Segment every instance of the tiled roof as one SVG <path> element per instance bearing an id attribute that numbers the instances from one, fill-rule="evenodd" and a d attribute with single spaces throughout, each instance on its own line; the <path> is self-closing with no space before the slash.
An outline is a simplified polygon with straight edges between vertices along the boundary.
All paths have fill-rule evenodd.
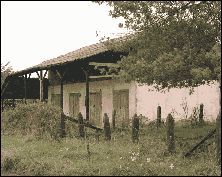
<path id="1" fill-rule="evenodd" d="M 108 49 L 101 41 L 100 43 L 98 43 L 88 46 L 78 49 L 72 52 L 70 52 L 64 55 L 62 55 L 56 58 L 49 60 L 47 60 L 41 63 L 43 65 L 52 65 L 60 63 L 82 59 L 99 54 L 100 53 L 102 53 L 109 50 Z"/>
<path id="2" fill-rule="evenodd" d="M 59 56 L 59 57 L 48 60 L 45 61 L 39 64 L 28 68 L 20 71 L 18 71 L 10 75 L 22 75 L 26 73 L 28 73 L 28 71 L 33 72 L 37 71 L 38 70 L 43 70 L 50 66 L 59 64 L 60 63 L 71 62 L 75 60 L 84 59 L 88 57 L 92 56 L 108 51 L 107 45 L 106 47 L 104 44 L 104 42 L 100 42 L 100 43 L 93 44 L 76 50 L 72 52 L 70 52 L 64 55 Z M 130 35 L 125 35 L 125 36 L 117 38 L 117 39 L 120 43 L 122 40 L 126 40 L 127 36 L 129 36 Z"/>

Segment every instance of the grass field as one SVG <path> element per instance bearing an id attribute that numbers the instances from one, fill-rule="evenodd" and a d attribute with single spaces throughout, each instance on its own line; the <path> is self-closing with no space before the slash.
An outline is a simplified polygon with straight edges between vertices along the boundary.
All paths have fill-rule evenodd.
<path id="1" fill-rule="evenodd" d="M 167 153 L 166 136 L 166 129 L 164 125 L 158 131 L 153 122 L 146 125 L 140 124 L 139 139 L 139 144 L 133 144 L 131 137 L 131 127 L 120 132 L 112 130 L 111 141 L 105 141 L 102 133 L 97 141 L 94 130 L 86 129 L 89 140 L 80 138 L 78 130 L 78 125 L 66 120 L 66 130 L 67 136 L 62 139 L 58 137 L 56 139 L 52 138 L 50 133 L 44 132 L 40 136 L 36 136 L 42 127 L 38 125 L 38 130 L 33 130 L 33 124 L 28 125 L 24 128 L 20 123 L 27 123 L 25 114 L 22 120 L 17 118 L 16 125 L 14 120 L 7 124 L 8 118 L 13 119 L 8 115 L 13 114 L 10 110 L 2 112 L 1 127 L 1 175 L 11 176 L 12 175 L 48 175 L 52 176 L 59 175 L 63 176 L 94 175 L 125 175 L 142 175 L 149 176 L 153 175 L 162 176 L 172 176 L 176 175 L 181 176 L 197 176 L 201 175 L 206 176 L 221 176 L 221 166 L 218 166 L 215 159 L 216 149 L 214 142 L 208 147 L 201 147 L 205 151 L 196 150 L 193 155 L 187 158 L 183 158 L 183 155 L 189 151 L 202 137 L 215 128 L 215 122 L 209 122 L 203 128 L 197 127 L 192 128 L 179 122 L 175 122 L 175 152 L 172 156 Z M 36 112 L 30 117 L 31 112 L 26 114 L 34 121 L 41 119 Z M 88 153 L 87 148 L 88 140 L 90 153 Z M 14 110 L 17 114 L 22 115 L 18 110 Z M 215 141 L 213 137 L 208 143 Z M 41 112 L 43 115 L 43 109 Z"/>

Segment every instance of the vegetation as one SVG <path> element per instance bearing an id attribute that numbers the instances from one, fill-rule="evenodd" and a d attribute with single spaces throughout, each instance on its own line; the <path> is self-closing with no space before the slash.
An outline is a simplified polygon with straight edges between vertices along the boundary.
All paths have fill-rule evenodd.
<path id="1" fill-rule="evenodd" d="M 15 73 L 14 72 L 13 70 L 12 72 L 12 67 L 10 67 L 6 69 L 6 66 L 11 62 L 8 62 L 4 67 L 2 63 L 1 64 L 1 90 L 3 85 L 5 81 L 5 80 L 9 74 Z"/>
<path id="2" fill-rule="evenodd" d="M 209 81 L 216 81 L 220 82 L 221 76 L 221 1 L 137 1 L 124 2 L 122 1 L 93 1 L 99 4 L 105 3 L 115 8 L 108 13 L 113 18 L 124 17 L 126 26 L 125 27 L 133 30 L 135 33 L 130 35 L 120 42 L 119 39 L 106 40 L 105 43 L 109 49 L 118 52 L 124 51 L 129 54 L 123 57 L 118 63 L 120 69 L 111 67 L 107 74 L 115 71 L 119 74 L 116 78 L 120 77 L 126 82 L 136 81 L 141 84 L 154 85 L 155 90 L 162 91 L 166 88 L 170 89 L 176 87 L 182 88 L 185 87 L 191 87 L 192 94 L 192 87 L 196 87 L 200 85 L 204 85 L 206 80 L 209 85 Z M 156 9 L 154 14 L 153 7 Z"/>
<path id="3" fill-rule="evenodd" d="M 59 137 L 60 119 L 59 107 L 39 102 L 26 105 L 22 104 L 18 105 L 14 110 L 7 110 L 1 113 L 1 175 L 83 175 L 177 175 L 221 175 L 221 167 L 216 164 L 215 157 L 215 143 L 211 143 L 209 139 L 209 146 L 202 146 L 201 150 L 197 149 L 191 157 L 184 159 L 183 155 L 189 151 L 205 134 L 215 128 L 216 122 L 206 122 L 205 127 L 190 127 L 187 122 L 175 122 L 175 130 L 176 152 L 171 156 L 167 153 L 166 136 L 166 127 L 164 126 L 160 129 L 156 129 L 155 121 L 150 121 L 146 124 L 141 124 L 139 131 L 139 144 L 133 144 L 132 139 L 132 128 L 128 127 L 120 132 L 111 128 L 111 141 L 104 140 L 104 131 L 100 136 L 99 141 L 95 136 L 95 130 L 87 129 L 88 140 L 79 136 L 78 124 L 66 120 L 65 126 L 66 137 L 62 139 Z M 87 146 L 89 140 L 89 144 L 90 158 L 88 157 Z M 140 116 L 144 119 L 148 118 Z"/>

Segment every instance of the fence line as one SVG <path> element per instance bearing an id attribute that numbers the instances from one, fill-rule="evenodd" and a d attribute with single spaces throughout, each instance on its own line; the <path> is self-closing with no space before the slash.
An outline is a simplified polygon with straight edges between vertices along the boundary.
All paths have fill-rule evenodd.
<path id="1" fill-rule="evenodd" d="M 202 144 L 208 139 L 211 138 L 214 133 L 216 133 L 215 140 L 217 147 L 217 155 L 216 153 L 218 163 L 220 164 L 221 162 L 221 120 L 220 113 L 217 118 L 217 127 L 212 131 L 206 135 L 202 139 L 202 140 L 193 147 L 190 151 L 186 153 L 185 157 L 187 157 Z M 174 125 L 174 119 L 171 114 L 168 114 L 166 121 L 167 129 L 166 127 L 167 135 L 167 142 L 168 150 L 171 155 L 175 152 Z M 139 143 L 139 119 L 136 113 L 132 119 L 132 139 L 133 143 Z M 110 128 L 109 119 L 106 113 L 105 112 L 104 117 L 105 122 L 104 125 L 105 139 L 108 140 L 112 139 L 111 138 L 111 133 Z M 159 105 L 157 108 L 157 119 L 156 121 L 157 129 L 161 128 L 161 108 Z M 201 104 L 200 107 L 199 122 L 195 122 L 196 126 L 198 124 L 202 127 L 204 123 L 203 116 L 203 104 Z M 113 110 L 112 119 L 113 117 L 112 123 L 114 130 L 116 127 L 115 123 L 118 117 L 117 117 L 115 109 Z"/>

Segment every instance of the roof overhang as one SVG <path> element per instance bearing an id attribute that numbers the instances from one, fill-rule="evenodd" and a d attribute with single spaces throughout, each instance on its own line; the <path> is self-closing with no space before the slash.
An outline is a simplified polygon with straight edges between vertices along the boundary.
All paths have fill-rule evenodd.
<path id="1" fill-rule="evenodd" d="M 109 50 L 108 50 L 107 46 L 104 43 L 106 42 L 102 42 L 81 48 L 72 52 L 70 52 L 64 55 L 59 56 L 59 57 L 48 60 L 45 61 L 39 64 L 29 68 L 19 71 L 14 72 L 8 75 L 8 77 L 17 76 L 21 76 L 35 72 L 43 70 L 48 70 L 52 67 L 60 66 L 62 65 L 66 65 L 73 62 L 79 61 L 83 61 L 88 58 L 92 57 L 105 52 L 113 52 Z M 122 37 L 116 38 L 118 42 L 125 41 L 131 35 L 126 35 Z"/>

